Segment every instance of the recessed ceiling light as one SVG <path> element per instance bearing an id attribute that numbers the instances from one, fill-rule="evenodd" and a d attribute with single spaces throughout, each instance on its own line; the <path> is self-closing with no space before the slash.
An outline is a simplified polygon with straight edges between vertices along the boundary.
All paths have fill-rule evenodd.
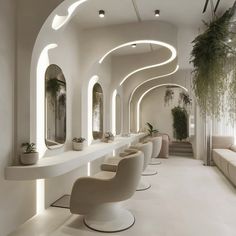
<path id="1" fill-rule="evenodd" d="M 132 48 L 136 48 L 137 44 L 132 44 L 132 46 L 131 44 Z"/>
<path id="2" fill-rule="evenodd" d="M 99 10 L 99 16 L 100 18 L 104 18 L 105 16 L 105 11 L 103 10 Z"/>
<path id="3" fill-rule="evenodd" d="M 158 17 L 160 16 L 160 10 L 155 10 L 155 16 Z"/>

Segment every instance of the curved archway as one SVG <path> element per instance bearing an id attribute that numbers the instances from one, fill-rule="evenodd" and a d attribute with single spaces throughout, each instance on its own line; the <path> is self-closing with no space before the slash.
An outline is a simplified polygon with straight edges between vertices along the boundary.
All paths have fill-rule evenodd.
<path id="1" fill-rule="evenodd" d="M 137 114 L 136 112 L 136 122 L 137 120 L 136 127 L 136 131 L 138 132 L 140 128 L 140 105 L 143 99 L 148 93 L 157 88 L 165 86 L 176 86 L 181 88 L 187 92 L 188 92 L 188 89 L 181 85 L 173 83 L 165 83 L 167 84 L 163 84 L 157 85 L 149 89 L 142 94 L 138 100 L 136 110 Z"/>
<path id="2" fill-rule="evenodd" d="M 135 87 L 130 96 L 128 104 L 128 119 L 129 125 L 128 123 L 129 130 L 130 132 L 130 111 L 131 107 L 130 109 L 132 99 L 134 94 L 137 90 L 139 88 L 146 83 L 150 81 L 166 77 L 174 74 L 178 71 L 179 67 L 179 65 L 177 65 L 175 69 L 171 72 L 167 74 L 162 75 L 148 79 L 144 81 Z"/>

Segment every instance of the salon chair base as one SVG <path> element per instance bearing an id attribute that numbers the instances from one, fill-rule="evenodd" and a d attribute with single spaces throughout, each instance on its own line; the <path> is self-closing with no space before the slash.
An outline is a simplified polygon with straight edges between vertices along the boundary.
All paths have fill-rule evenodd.
<path id="1" fill-rule="evenodd" d="M 119 203 L 104 203 L 106 204 L 102 204 L 95 209 L 89 214 L 84 217 L 84 222 L 87 227 L 96 231 L 109 233 L 118 232 L 125 230 L 129 228 L 135 223 L 135 219 L 131 212 L 127 210 L 122 208 Z"/>

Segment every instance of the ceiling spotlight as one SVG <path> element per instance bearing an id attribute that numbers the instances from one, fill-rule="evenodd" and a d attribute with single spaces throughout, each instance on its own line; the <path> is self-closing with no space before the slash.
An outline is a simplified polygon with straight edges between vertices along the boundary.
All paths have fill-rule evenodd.
<path id="1" fill-rule="evenodd" d="M 131 48 L 136 48 L 137 45 L 135 44 L 130 45 L 133 47 Z"/>
<path id="2" fill-rule="evenodd" d="M 105 16 L 105 11 L 103 10 L 99 10 L 99 16 L 100 18 L 104 18 Z"/>
<path id="3" fill-rule="evenodd" d="M 155 16 L 158 17 L 160 16 L 160 10 L 155 10 Z"/>

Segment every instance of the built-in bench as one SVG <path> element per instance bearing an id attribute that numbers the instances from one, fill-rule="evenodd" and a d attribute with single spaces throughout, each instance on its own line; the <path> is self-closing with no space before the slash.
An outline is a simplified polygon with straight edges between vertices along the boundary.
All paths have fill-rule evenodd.
<path id="1" fill-rule="evenodd" d="M 213 136 L 212 139 L 212 156 L 213 160 L 216 165 L 231 182 L 236 186 L 236 145 L 234 145 L 234 137 L 230 136 Z"/>

